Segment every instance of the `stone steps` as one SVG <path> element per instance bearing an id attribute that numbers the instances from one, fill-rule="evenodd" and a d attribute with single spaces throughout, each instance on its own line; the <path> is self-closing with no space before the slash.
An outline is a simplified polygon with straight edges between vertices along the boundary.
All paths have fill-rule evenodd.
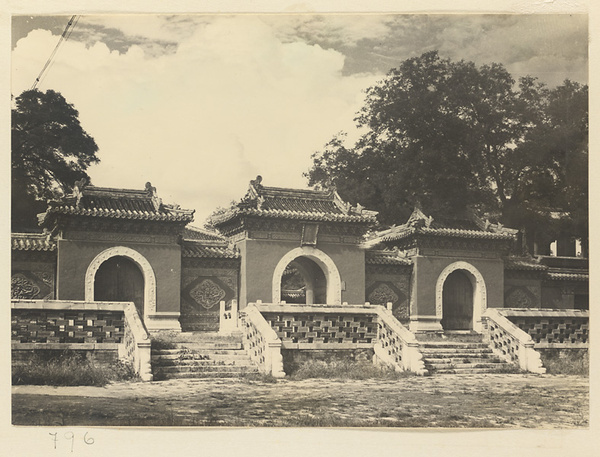
<path id="1" fill-rule="evenodd" d="M 249 373 L 257 373 L 258 369 L 243 349 L 241 335 L 223 337 L 215 333 L 184 332 L 177 334 L 161 334 L 158 338 L 168 341 L 173 348 L 167 349 L 153 349 L 151 359 L 155 380 L 179 378 L 212 378 L 239 377 Z"/>
<path id="2" fill-rule="evenodd" d="M 162 373 L 167 374 L 192 373 L 211 373 L 239 375 L 249 372 L 257 372 L 258 370 L 253 366 L 244 366 L 222 365 L 201 365 L 195 366 L 178 365 L 176 366 L 162 366 L 161 369 Z"/>
<path id="3" fill-rule="evenodd" d="M 449 335 L 437 338 L 418 337 L 425 367 L 431 374 L 469 374 L 511 371 L 514 367 L 495 355 L 490 347 L 482 341 L 482 335 Z"/>

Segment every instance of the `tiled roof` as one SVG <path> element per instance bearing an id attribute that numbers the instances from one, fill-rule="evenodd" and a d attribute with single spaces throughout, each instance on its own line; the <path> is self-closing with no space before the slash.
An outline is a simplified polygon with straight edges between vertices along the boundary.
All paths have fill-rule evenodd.
<path id="1" fill-rule="evenodd" d="M 401 265 L 412 265 L 412 261 L 409 259 L 400 256 L 397 251 L 374 250 L 366 252 L 366 264 Z"/>
<path id="2" fill-rule="evenodd" d="M 239 259 L 239 253 L 229 248 L 227 244 L 222 242 L 191 240 L 183 240 L 182 251 L 182 256 L 188 258 L 210 258 L 233 259 Z"/>
<path id="3" fill-rule="evenodd" d="M 542 271 L 547 270 L 547 266 L 539 264 L 539 263 L 532 259 L 522 258 L 511 258 L 506 259 L 505 264 L 505 269 L 512 270 L 531 270 Z"/>
<path id="4" fill-rule="evenodd" d="M 225 237 L 216 231 L 212 231 L 192 226 L 188 226 L 184 228 L 183 234 L 183 238 L 189 240 L 197 240 L 220 241 L 225 241 Z"/>
<path id="5" fill-rule="evenodd" d="M 548 278 L 552 280 L 575 281 L 589 281 L 589 273 L 586 271 L 576 272 L 554 271 L 549 271 L 548 274 Z"/>
<path id="6" fill-rule="evenodd" d="M 163 204 L 161 199 L 156 195 L 156 189 L 147 182 L 145 190 L 120 189 L 86 186 L 84 182 L 77 182 L 73 194 L 55 202 L 50 202 L 47 211 L 39 216 L 41 225 L 47 221 L 55 214 L 77 215 L 108 218 L 153 221 L 190 222 L 193 220 L 193 210 L 185 210 L 176 205 Z"/>
<path id="7" fill-rule="evenodd" d="M 343 201 L 335 191 L 328 191 L 306 190 L 271 187 L 266 187 L 261 184 L 262 179 L 259 175 L 256 180 L 252 180 L 247 194 L 244 199 L 230 210 L 217 218 L 214 222 L 221 225 L 239 215 L 248 215 L 266 217 L 313 221 L 354 222 L 372 223 L 376 221 L 376 212 L 366 210 L 359 206 L 355 207 Z"/>
<path id="8" fill-rule="evenodd" d="M 11 246 L 12 250 L 33 251 L 54 251 L 56 248 L 56 242 L 48 237 L 44 234 L 16 233 L 11 233 Z"/>
<path id="9" fill-rule="evenodd" d="M 476 239 L 499 240 L 513 240 L 514 236 L 510 234 L 489 232 L 478 230 L 468 230 L 441 228 L 439 229 L 423 227 L 411 227 L 399 226 L 382 232 L 376 233 L 374 237 L 366 242 L 369 246 L 373 246 L 382 242 L 397 241 L 411 236 L 417 234 L 421 234 L 444 237 L 450 237 Z"/>
<path id="10" fill-rule="evenodd" d="M 437 220 L 430 216 L 426 216 L 420 209 L 416 208 L 406 223 L 386 230 L 374 233 L 365 243 L 365 247 L 373 247 L 381 243 L 400 240 L 419 234 L 432 236 L 492 240 L 514 240 L 516 230 L 502 227 L 500 224 L 492 224 L 482 221 L 474 215 L 463 215 L 455 219 L 451 218 L 444 218 Z"/>

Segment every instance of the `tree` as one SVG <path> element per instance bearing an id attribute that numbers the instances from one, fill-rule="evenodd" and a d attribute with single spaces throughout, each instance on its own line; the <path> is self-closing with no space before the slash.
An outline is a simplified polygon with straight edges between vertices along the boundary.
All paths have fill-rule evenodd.
<path id="1" fill-rule="evenodd" d="M 96 152 L 98 148 L 93 138 L 81 127 L 78 117 L 78 111 L 59 93 L 49 89 L 46 93 L 35 90 L 27 90 L 17 97 L 12 112 L 12 124 L 11 147 L 12 151 L 11 172 L 11 195 L 12 231 L 28 231 L 37 226 L 36 214 L 46 209 L 46 201 L 63 195 L 71 190 L 75 181 L 85 178 L 90 181 L 86 171 L 91 164 L 99 162 Z"/>
<path id="2" fill-rule="evenodd" d="M 478 67 L 472 62 L 443 60 L 435 51 L 405 61 L 389 72 L 385 79 L 367 90 L 365 104 L 356 118 L 357 126 L 365 132 L 351 148 L 344 143 L 344 133 L 336 135 L 320 152 L 313 154 L 313 166 L 306 174 L 310 185 L 322 188 L 335 186 L 342 197 L 353 203 L 357 202 L 380 212 L 380 220 L 385 224 L 404 222 L 415 205 L 420 205 L 428 212 L 445 216 L 472 207 L 490 215 L 497 214 L 502 223 L 519 227 L 534 213 L 540 217 L 548 217 L 549 208 L 572 211 L 575 204 L 581 213 L 587 213 L 582 202 L 588 194 L 579 180 L 567 179 L 587 172 L 587 87 L 568 81 L 552 91 L 532 77 L 521 78 L 518 84 L 501 64 L 491 64 Z"/>

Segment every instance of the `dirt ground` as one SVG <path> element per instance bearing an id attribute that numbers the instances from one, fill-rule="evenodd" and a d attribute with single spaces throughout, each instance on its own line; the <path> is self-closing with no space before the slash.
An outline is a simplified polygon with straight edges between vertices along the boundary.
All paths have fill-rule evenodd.
<path id="1" fill-rule="evenodd" d="M 197 426 L 356 427 L 532 428 L 545 429 L 568 428 L 587 428 L 589 413 L 589 379 L 584 377 L 519 374 L 479 374 L 475 375 L 438 375 L 431 377 L 409 377 L 393 381 L 370 380 L 364 381 L 315 379 L 297 381 L 284 379 L 273 382 L 239 379 L 195 380 L 175 380 L 145 383 L 118 383 L 102 387 L 70 387 L 14 386 L 12 390 L 12 423 L 18 425 L 151 426 Z"/>

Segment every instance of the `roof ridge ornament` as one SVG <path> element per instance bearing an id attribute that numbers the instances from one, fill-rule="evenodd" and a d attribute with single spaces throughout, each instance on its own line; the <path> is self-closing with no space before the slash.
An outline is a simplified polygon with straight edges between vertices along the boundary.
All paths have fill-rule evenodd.
<path id="1" fill-rule="evenodd" d="M 81 200 L 83 196 L 83 191 L 88 181 L 84 178 L 80 179 L 82 180 L 75 181 L 73 190 L 73 194 L 76 198 L 76 207 L 79 209 L 81 206 Z"/>
<path id="2" fill-rule="evenodd" d="M 151 199 L 153 204 L 156 211 L 159 211 L 162 205 L 162 199 L 158 198 L 157 191 L 156 187 L 152 186 L 151 182 L 146 182 L 145 186 L 145 190 Z"/>

